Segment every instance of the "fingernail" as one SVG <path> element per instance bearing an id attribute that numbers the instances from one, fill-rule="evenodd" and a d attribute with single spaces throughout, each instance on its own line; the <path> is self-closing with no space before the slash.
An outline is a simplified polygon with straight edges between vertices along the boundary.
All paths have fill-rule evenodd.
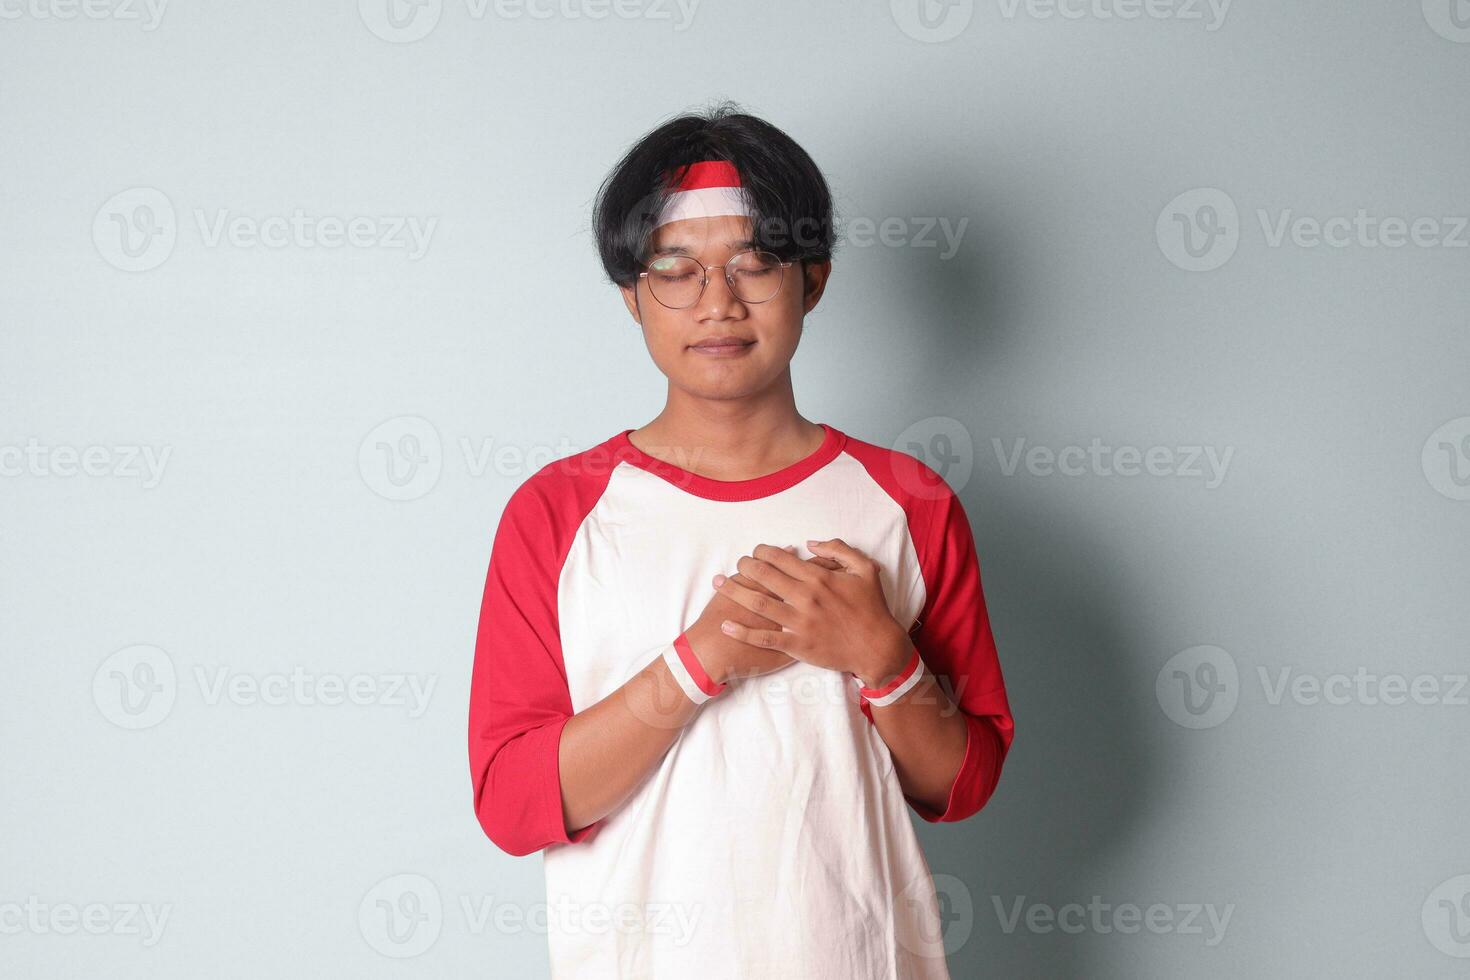
<path id="1" fill-rule="evenodd" d="M 721 629 L 726 632 L 732 632 L 734 628 L 734 624 L 729 621 L 723 621 L 721 625 Z"/>
<path id="2" fill-rule="evenodd" d="M 794 554 L 797 550 L 796 546 L 789 545 L 787 546 L 783 546 L 783 550 L 786 550 Z"/>
<path id="3" fill-rule="evenodd" d="M 718 588 L 726 581 L 726 577 L 722 574 L 718 574 L 714 576 L 713 582 L 715 587 Z"/>

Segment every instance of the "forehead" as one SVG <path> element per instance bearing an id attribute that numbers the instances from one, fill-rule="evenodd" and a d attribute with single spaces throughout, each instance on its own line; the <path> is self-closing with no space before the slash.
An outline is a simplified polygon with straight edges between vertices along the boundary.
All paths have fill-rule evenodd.
<path id="1" fill-rule="evenodd" d="M 670 255 L 689 255 L 699 259 L 705 256 L 722 256 L 754 246 L 751 219 L 738 215 L 689 218 L 670 222 L 656 229 L 651 236 L 649 248 L 651 256 Z"/>

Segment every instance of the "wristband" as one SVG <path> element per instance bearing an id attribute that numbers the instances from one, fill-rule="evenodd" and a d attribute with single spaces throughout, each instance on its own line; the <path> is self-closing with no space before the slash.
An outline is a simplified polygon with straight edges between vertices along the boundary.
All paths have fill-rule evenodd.
<path id="1" fill-rule="evenodd" d="M 859 687 L 859 696 L 870 705 L 882 707 L 892 704 L 917 685 L 924 673 L 923 663 L 916 646 L 909 661 L 893 680 L 879 688 L 870 688 L 863 685 L 860 679 L 853 676 Z"/>
<path id="2" fill-rule="evenodd" d="M 714 682 L 701 665 L 685 635 L 682 631 L 664 651 L 663 658 L 674 678 L 686 695 L 696 704 L 702 704 L 722 692 L 729 685 Z"/>

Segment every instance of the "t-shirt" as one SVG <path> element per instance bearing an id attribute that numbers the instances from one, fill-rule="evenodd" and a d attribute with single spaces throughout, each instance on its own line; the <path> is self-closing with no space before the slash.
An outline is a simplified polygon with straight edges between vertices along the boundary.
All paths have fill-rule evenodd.
<path id="1" fill-rule="evenodd" d="M 812 454 L 765 477 L 717 481 L 640 451 L 623 431 L 597 446 L 543 466 L 514 491 L 497 525 L 483 599 L 469 705 L 469 752 L 476 814 L 488 838 L 512 856 L 544 851 L 551 972 L 553 979 L 650 978 L 654 980 L 941 980 L 948 977 L 937 894 L 908 810 L 931 822 L 963 820 L 991 797 L 1013 736 L 1013 724 L 981 585 L 971 528 L 959 499 L 937 472 L 912 456 L 859 440 L 823 422 L 824 440 Z M 667 650 L 715 594 L 710 580 L 762 543 L 796 546 L 798 558 L 812 557 L 804 542 L 840 538 L 878 562 L 889 610 L 906 626 L 928 672 L 942 676 L 968 727 L 967 749 L 942 813 L 905 796 L 883 740 L 854 674 L 797 663 L 737 682 L 703 704 L 650 774 L 613 813 L 570 834 L 564 824 L 557 747 L 566 720 L 610 694 Z"/>

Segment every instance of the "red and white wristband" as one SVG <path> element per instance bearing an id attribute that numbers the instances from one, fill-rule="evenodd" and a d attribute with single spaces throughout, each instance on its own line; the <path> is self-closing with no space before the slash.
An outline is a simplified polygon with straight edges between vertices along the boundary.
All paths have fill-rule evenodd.
<path id="1" fill-rule="evenodd" d="M 880 707 L 890 705 L 902 697 L 919 683 L 924 673 L 923 663 L 916 646 L 909 661 L 894 679 L 878 688 L 871 688 L 864 686 L 859 678 L 854 675 L 854 680 L 858 685 L 858 691 L 861 699 L 871 705 Z"/>
<path id="2" fill-rule="evenodd" d="M 713 681 L 704 669 L 695 655 L 684 633 L 680 633 L 665 650 L 662 656 L 678 685 L 695 704 L 702 704 L 722 692 L 729 685 Z"/>

